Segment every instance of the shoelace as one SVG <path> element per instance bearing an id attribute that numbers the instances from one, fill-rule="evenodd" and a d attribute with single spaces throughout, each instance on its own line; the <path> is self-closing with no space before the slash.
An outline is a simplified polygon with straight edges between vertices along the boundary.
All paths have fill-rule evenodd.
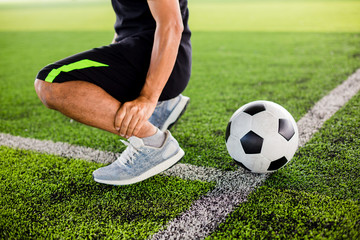
<path id="1" fill-rule="evenodd" d="M 136 156 L 139 152 L 139 150 L 134 147 L 131 143 L 123 140 L 119 140 L 123 143 L 124 143 L 127 147 L 123 153 L 121 155 L 118 160 L 118 161 L 121 165 L 126 166 L 130 165 L 134 163 L 134 160 Z"/>

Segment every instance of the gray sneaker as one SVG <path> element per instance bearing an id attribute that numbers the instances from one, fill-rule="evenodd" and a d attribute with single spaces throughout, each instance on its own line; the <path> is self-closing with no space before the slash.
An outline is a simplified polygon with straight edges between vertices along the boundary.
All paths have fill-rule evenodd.
<path id="1" fill-rule="evenodd" d="M 184 155 L 184 151 L 179 147 L 178 142 L 174 139 L 168 130 L 166 133 L 166 139 L 162 147 L 158 148 L 147 146 L 146 147 L 141 139 L 136 137 L 130 137 L 128 142 L 122 141 L 128 146 L 126 149 L 116 161 L 109 165 L 98 169 L 93 172 L 93 177 L 96 182 L 114 185 L 126 185 L 142 181 L 155 175 L 169 168 L 181 159 Z"/>
<path id="2" fill-rule="evenodd" d="M 188 104 L 190 100 L 190 98 L 182 95 L 180 93 L 180 95 L 172 99 L 165 101 L 159 102 L 152 115 L 149 119 L 149 122 L 160 129 L 161 131 L 165 131 L 169 129 L 175 124 L 185 111 Z"/>

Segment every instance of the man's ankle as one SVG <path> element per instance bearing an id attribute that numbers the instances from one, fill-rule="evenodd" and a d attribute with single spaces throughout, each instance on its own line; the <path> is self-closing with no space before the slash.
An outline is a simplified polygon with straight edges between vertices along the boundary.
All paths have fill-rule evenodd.
<path id="1" fill-rule="evenodd" d="M 144 145 L 153 147 L 157 147 L 158 148 L 162 146 L 165 141 L 166 137 L 166 134 L 158 129 L 154 135 L 148 137 L 142 138 Z"/>

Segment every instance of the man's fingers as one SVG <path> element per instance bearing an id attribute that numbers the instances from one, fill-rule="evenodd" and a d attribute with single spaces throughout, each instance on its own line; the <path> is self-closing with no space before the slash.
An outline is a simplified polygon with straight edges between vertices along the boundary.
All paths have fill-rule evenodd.
<path id="1" fill-rule="evenodd" d="M 122 104 L 115 116 L 114 125 L 117 132 L 123 137 L 129 138 L 129 137 L 138 135 L 146 121 L 147 121 L 153 110 L 153 107 L 148 104 L 144 104 L 144 102 L 140 100 L 136 100 Z"/>
<path id="2" fill-rule="evenodd" d="M 125 138 L 131 137 L 127 135 L 129 126 L 131 121 L 133 120 L 134 115 L 133 111 L 132 111 L 128 109 L 127 108 L 126 114 L 123 119 L 122 122 L 121 126 L 120 127 L 120 135 L 123 137 L 127 137 Z"/>
<path id="3" fill-rule="evenodd" d="M 144 113 L 143 109 L 139 109 L 137 107 L 135 112 L 134 110 L 134 115 L 132 115 L 132 118 L 128 126 L 128 129 L 126 134 L 128 137 L 135 136 L 139 133 L 142 127 L 147 120 Z"/>
<path id="4" fill-rule="evenodd" d="M 134 135 L 139 132 L 143 124 L 142 122 L 141 124 L 143 117 L 143 111 L 137 106 L 130 103 L 124 103 L 118 111 L 116 115 L 115 122 L 115 127 L 116 129 L 122 137 L 128 138 Z"/>
<path id="5" fill-rule="evenodd" d="M 136 136 L 137 136 L 143 126 L 145 122 L 146 121 L 138 121 L 137 125 L 136 126 L 133 131 L 133 135 Z"/>
<path id="6" fill-rule="evenodd" d="M 134 131 L 138 128 L 139 123 L 141 122 L 139 116 L 133 116 L 132 120 L 131 121 L 128 126 L 126 136 L 130 137 L 135 135 Z"/>

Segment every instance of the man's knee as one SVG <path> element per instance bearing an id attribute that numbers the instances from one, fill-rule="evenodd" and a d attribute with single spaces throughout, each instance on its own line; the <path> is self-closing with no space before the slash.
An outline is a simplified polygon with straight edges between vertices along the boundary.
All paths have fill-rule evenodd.
<path id="1" fill-rule="evenodd" d="M 52 109 L 54 108 L 53 103 L 53 99 L 54 97 L 52 93 L 52 83 L 49 83 L 42 80 L 36 79 L 34 83 L 35 90 L 39 98 L 44 105 L 48 108 Z"/>

